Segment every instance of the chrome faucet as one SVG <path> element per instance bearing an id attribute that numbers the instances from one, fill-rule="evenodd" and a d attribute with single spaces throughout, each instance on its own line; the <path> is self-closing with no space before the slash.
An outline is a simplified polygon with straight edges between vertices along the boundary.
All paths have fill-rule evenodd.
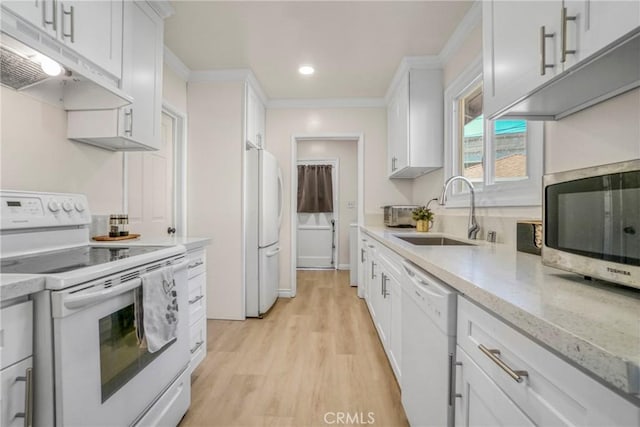
<path id="1" fill-rule="evenodd" d="M 451 183 L 457 180 L 461 180 L 467 184 L 470 190 L 471 201 L 470 208 L 469 222 L 468 233 L 468 239 L 472 240 L 476 240 L 476 236 L 479 230 L 475 215 L 475 193 L 473 184 L 470 180 L 463 176 L 453 176 L 446 181 L 443 187 L 442 193 L 438 201 L 439 205 L 445 205 L 446 199 L 446 194 L 448 190 Z"/>

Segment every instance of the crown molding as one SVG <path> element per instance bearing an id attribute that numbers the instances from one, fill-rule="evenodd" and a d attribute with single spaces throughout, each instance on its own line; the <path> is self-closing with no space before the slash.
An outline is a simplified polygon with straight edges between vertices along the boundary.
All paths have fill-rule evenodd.
<path id="1" fill-rule="evenodd" d="M 403 57 L 389 85 L 384 98 L 385 104 L 388 104 L 396 86 L 397 86 L 405 74 L 411 69 L 433 69 L 442 68 L 442 62 L 440 59 L 439 55 L 429 55 L 425 56 L 411 56 Z"/>
<path id="2" fill-rule="evenodd" d="M 175 14 L 175 10 L 171 4 L 169 0 L 147 0 L 147 4 L 163 19 L 165 19 Z"/>
<path id="3" fill-rule="evenodd" d="M 438 55 L 439 59 L 444 64 L 449 61 L 462 45 L 468 36 L 482 21 L 482 1 L 476 0 L 467 12 L 443 48 Z"/>
<path id="4" fill-rule="evenodd" d="M 334 108 L 386 108 L 386 102 L 384 98 L 330 98 L 308 99 L 271 99 L 266 104 L 267 108 L 274 109 L 311 109 Z"/>
<path id="5" fill-rule="evenodd" d="M 191 70 L 166 46 L 164 46 L 164 63 L 173 71 L 179 76 L 186 82 L 189 81 Z"/>

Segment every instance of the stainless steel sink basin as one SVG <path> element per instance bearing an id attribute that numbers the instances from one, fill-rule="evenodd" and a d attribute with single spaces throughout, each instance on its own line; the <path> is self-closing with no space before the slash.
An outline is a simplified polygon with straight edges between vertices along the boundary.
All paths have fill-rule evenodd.
<path id="1" fill-rule="evenodd" d="M 425 246 L 453 246 L 457 245 L 470 246 L 473 244 L 457 240 L 452 239 L 445 237 L 438 237 L 432 236 L 428 237 L 416 236 L 410 236 L 394 235 L 398 238 L 414 245 Z"/>

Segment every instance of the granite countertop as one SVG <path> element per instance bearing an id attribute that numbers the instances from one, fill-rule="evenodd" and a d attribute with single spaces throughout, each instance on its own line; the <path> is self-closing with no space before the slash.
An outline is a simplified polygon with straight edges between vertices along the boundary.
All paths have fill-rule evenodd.
<path id="1" fill-rule="evenodd" d="M 44 290 L 45 286 L 45 276 L 41 275 L 21 274 L 0 274 L 0 300 L 7 300 L 24 296 Z"/>
<path id="2" fill-rule="evenodd" d="M 183 245 L 188 251 L 207 246 L 211 243 L 211 238 L 198 237 L 165 236 L 167 237 L 141 237 L 137 239 L 114 241 L 111 242 L 107 241 L 95 241 L 91 240 L 90 244 L 94 246 L 120 246 L 124 245 L 129 246 L 166 246 Z"/>
<path id="3" fill-rule="evenodd" d="M 361 229 L 383 244 L 437 277 L 571 362 L 622 392 L 640 397 L 640 290 L 619 286 L 598 281 L 585 281 L 581 276 L 544 266 L 539 256 L 518 252 L 510 245 L 480 242 L 475 246 L 416 246 L 397 238 L 393 234 L 443 235 L 439 233 L 411 233 L 380 227 L 366 226 Z"/>

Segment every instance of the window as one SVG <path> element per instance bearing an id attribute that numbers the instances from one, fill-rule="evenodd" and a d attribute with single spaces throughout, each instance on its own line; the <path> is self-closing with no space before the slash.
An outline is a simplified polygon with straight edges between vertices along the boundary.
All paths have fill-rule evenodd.
<path id="1" fill-rule="evenodd" d="M 445 92 L 445 178 L 456 175 L 463 175 L 472 182 L 476 190 L 476 203 L 480 206 L 514 206 L 537 205 L 541 204 L 541 186 L 543 139 L 543 122 L 529 122 L 525 120 L 507 118 L 488 121 L 484 116 L 483 109 L 482 61 L 478 58 Z M 449 206 L 468 206 L 467 187 L 457 182 L 448 201 Z"/>

